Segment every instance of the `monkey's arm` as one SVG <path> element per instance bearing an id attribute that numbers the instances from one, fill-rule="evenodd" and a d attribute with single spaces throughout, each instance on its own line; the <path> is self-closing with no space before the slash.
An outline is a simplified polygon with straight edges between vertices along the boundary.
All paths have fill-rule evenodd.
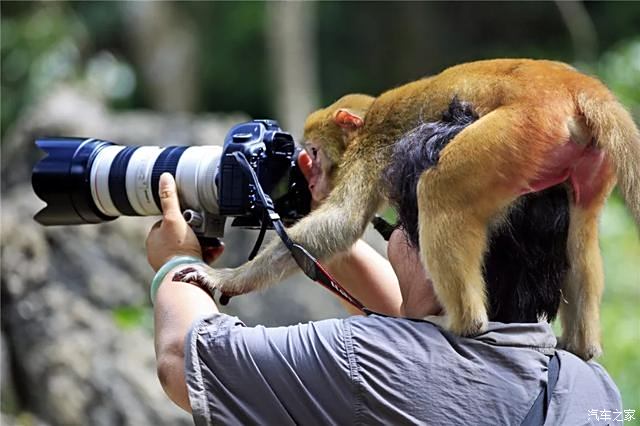
<path id="1" fill-rule="evenodd" d="M 288 230 L 291 239 L 301 245 L 317 258 L 325 260 L 350 248 L 360 237 L 379 206 L 382 198 L 377 183 L 381 165 L 375 162 L 368 161 L 363 157 L 359 157 L 354 161 L 346 161 L 337 174 L 334 188 L 321 206 Z M 282 280 L 296 270 L 297 266 L 290 253 L 279 239 L 273 239 L 253 260 L 233 269 L 214 269 L 206 267 L 183 275 L 179 278 L 184 281 L 193 281 L 211 288 L 216 288 L 228 295 L 241 294 L 266 287 Z"/>

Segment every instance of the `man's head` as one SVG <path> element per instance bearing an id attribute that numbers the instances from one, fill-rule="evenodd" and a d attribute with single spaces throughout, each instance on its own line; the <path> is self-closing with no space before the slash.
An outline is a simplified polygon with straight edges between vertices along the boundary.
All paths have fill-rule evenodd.
<path id="1" fill-rule="evenodd" d="M 560 289 L 568 268 L 566 253 L 566 241 L 568 226 L 568 197 L 565 187 L 558 186 L 539 193 L 526 195 L 512 208 L 504 225 L 494 231 L 484 260 L 484 278 L 487 284 L 490 320 L 504 322 L 537 322 L 540 318 L 555 319 L 561 297 Z M 410 317 L 420 317 L 439 313 L 441 309 L 436 298 L 430 277 L 420 261 L 419 248 L 412 243 L 418 235 L 408 235 L 401 217 L 400 226 L 393 233 L 388 244 L 388 257 L 397 275 L 403 297 L 404 314 Z M 417 229 L 417 222 L 408 228 Z"/>

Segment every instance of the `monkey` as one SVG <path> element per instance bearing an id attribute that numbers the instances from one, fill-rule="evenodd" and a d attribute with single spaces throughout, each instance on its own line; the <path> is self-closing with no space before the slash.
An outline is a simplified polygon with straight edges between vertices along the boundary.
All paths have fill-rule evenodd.
<path id="1" fill-rule="evenodd" d="M 446 328 L 457 335 L 470 336 L 484 331 L 488 322 L 486 294 L 481 262 L 488 246 L 489 229 L 505 217 L 505 212 L 521 195 L 536 192 L 563 183 L 570 195 L 567 255 L 571 263 L 561 291 L 566 302 L 560 307 L 564 348 L 586 360 L 600 355 L 599 306 L 604 284 L 597 225 L 599 213 L 616 183 L 636 222 L 640 225 L 640 133 L 629 113 L 602 82 L 560 62 L 525 59 L 494 59 L 465 63 L 448 68 L 440 73 L 394 88 L 375 97 L 358 94 L 347 95 L 327 107 L 310 114 L 305 123 L 303 144 L 327 177 L 331 190 L 321 205 L 289 229 L 290 237 L 323 261 L 349 248 L 363 233 L 370 220 L 385 201 L 380 187 L 382 173 L 390 160 L 395 142 L 422 123 L 439 120 L 454 98 L 470 105 L 479 117 L 450 140 L 439 153 L 437 164 L 420 173 L 417 188 L 420 258 L 432 277 L 434 290 L 446 314 Z M 176 276 L 178 280 L 201 283 L 226 295 L 237 295 L 268 286 L 294 271 L 297 266 L 283 244 L 274 239 L 257 257 L 235 269 L 214 269 L 204 266 Z"/>

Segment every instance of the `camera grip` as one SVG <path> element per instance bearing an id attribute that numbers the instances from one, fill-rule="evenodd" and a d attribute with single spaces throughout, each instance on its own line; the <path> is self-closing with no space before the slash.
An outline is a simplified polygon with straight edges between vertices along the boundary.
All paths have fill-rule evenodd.
<path id="1" fill-rule="evenodd" d="M 201 236 L 197 235 L 197 238 L 202 248 L 210 247 L 217 248 L 215 247 L 219 247 L 223 244 L 222 243 L 220 239 L 215 237 L 209 237 Z"/>

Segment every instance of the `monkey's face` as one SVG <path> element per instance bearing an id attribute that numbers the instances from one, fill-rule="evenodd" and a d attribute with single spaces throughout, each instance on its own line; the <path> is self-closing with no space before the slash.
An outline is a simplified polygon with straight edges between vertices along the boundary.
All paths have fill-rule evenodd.
<path id="1" fill-rule="evenodd" d="M 337 164 L 340 160 L 346 147 L 345 135 L 341 128 L 332 120 L 333 111 L 329 108 L 313 112 L 307 119 L 304 128 L 304 140 L 303 144 L 311 156 L 314 157 L 310 146 L 319 151 L 323 151 L 326 156 L 330 159 L 332 163 Z"/>
<path id="2" fill-rule="evenodd" d="M 306 142 L 305 149 L 309 155 L 312 161 L 311 171 L 308 176 L 308 183 L 309 189 L 312 195 L 312 203 L 314 207 L 320 204 L 327 196 L 332 188 L 332 178 L 334 169 L 334 165 L 325 152 L 319 145 L 313 142 Z"/>
<path id="3" fill-rule="evenodd" d="M 304 129 L 304 137 L 305 143 L 313 142 L 318 149 L 322 149 L 333 164 L 339 164 L 344 152 L 349 146 L 358 130 L 364 125 L 365 115 L 374 101 L 373 97 L 360 94 L 350 94 L 344 96 L 330 106 L 316 111 L 309 115 L 305 122 Z"/>
<path id="4" fill-rule="evenodd" d="M 313 161 L 312 166 L 312 176 L 309 180 L 309 186 L 314 202 L 321 202 L 328 194 L 332 187 L 332 178 L 335 172 L 335 168 L 340 162 L 345 150 L 345 143 L 343 131 L 340 128 L 331 118 L 332 112 L 329 107 L 315 112 L 310 115 L 305 122 L 303 146 Z"/>
<path id="5" fill-rule="evenodd" d="M 326 108 L 318 110 L 309 115 L 304 125 L 304 140 L 303 145 L 313 161 L 313 172 L 308 184 L 315 203 L 321 202 L 329 193 L 333 186 L 333 179 L 342 160 L 343 155 L 353 141 L 354 136 L 364 123 L 364 116 L 373 102 L 374 98 L 366 95 L 355 94 L 345 96 Z"/>

